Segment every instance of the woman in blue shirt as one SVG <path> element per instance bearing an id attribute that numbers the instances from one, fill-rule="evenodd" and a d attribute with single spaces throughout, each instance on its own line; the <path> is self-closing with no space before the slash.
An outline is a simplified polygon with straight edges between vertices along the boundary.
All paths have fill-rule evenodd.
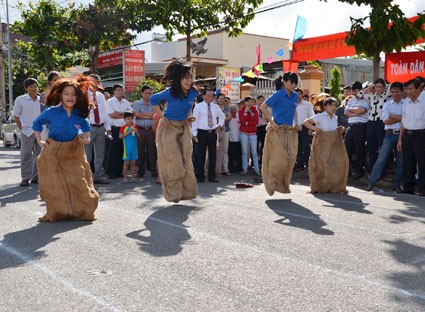
<path id="1" fill-rule="evenodd" d="M 164 196 L 167 201 L 174 202 L 195 198 L 197 194 L 197 188 L 192 159 L 192 138 L 190 126 L 192 109 L 198 93 L 192 86 L 193 80 L 193 73 L 192 64 L 183 59 L 177 59 L 168 65 L 165 70 L 164 81 L 171 81 L 171 87 L 150 97 L 150 102 L 154 107 L 155 113 L 162 116 L 157 129 L 157 141 L 159 172 Z M 167 102 L 166 107 L 163 114 L 159 107 L 160 102 Z"/>
<path id="2" fill-rule="evenodd" d="M 60 79 L 47 96 L 46 106 L 50 106 L 33 121 L 33 128 L 38 144 L 43 148 L 37 160 L 37 167 L 39 171 L 39 192 L 41 197 L 46 203 L 47 212 L 39 221 L 53 222 L 61 219 L 68 218 L 79 220 L 95 220 L 94 212 L 97 208 L 99 196 L 94 188 L 91 171 L 86 159 L 83 144 L 90 143 L 90 127 L 87 119 L 90 109 L 89 100 L 87 94 L 88 89 L 94 87 L 95 83 L 92 78 L 80 76 L 76 79 Z M 49 137 L 43 142 L 41 135 L 42 125 L 49 125 Z"/>
<path id="3" fill-rule="evenodd" d="M 298 148 L 298 130 L 294 125 L 294 121 L 297 117 L 296 112 L 296 108 L 298 101 L 298 94 L 293 90 L 297 87 L 298 81 L 298 76 L 294 73 L 290 72 L 286 72 L 283 77 L 283 83 L 279 78 L 276 82 L 277 91 L 261 105 L 260 109 L 268 123 L 263 153 L 262 174 L 263 180 L 266 190 L 269 195 L 273 195 L 275 191 L 283 193 L 290 193 L 289 185 L 292 175 L 293 168 L 295 164 Z M 272 115 L 268 112 L 271 107 Z"/>

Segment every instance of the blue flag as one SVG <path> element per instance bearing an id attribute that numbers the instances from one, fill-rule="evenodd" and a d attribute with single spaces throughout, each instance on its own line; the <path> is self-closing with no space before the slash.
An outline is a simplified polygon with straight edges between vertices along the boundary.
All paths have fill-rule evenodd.
<path id="1" fill-rule="evenodd" d="M 285 55 L 284 54 L 284 49 L 281 49 L 277 51 L 276 54 L 276 55 L 281 56 Z"/>
<path id="2" fill-rule="evenodd" d="M 307 20 L 304 18 L 300 16 L 298 16 L 296 24 L 293 42 L 294 43 L 300 39 L 302 39 L 304 36 L 306 32 L 307 28 Z"/>

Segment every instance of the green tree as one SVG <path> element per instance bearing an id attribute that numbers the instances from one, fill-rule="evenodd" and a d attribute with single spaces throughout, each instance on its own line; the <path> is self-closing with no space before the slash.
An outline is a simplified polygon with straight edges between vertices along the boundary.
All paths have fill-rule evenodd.
<path id="1" fill-rule="evenodd" d="M 168 40 L 171 40 L 172 36 L 176 34 L 184 34 L 186 37 L 186 57 L 190 59 L 191 52 L 190 48 L 191 36 L 195 35 L 199 37 L 205 36 L 208 31 L 219 29 L 224 29 L 231 36 L 238 36 L 242 31 L 255 16 L 254 11 L 258 6 L 262 4 L 263 0 L 219 0 L 215 1 L 207 0 L 162 0 L 154 1 L 134 0 L 133 3 L 139 8 L 134 11 L 144 10 L 147 14 L 140 17 L 145 21 L 154 23 L 160 25 L 165 29 Z M 139 30 L 136 24 L 133 29 Z"/>
<path id="2" fill-rule="evenodd" d="M 76 9 L 74 4 L 70 2 L 67 7 L 61 7 L 52 0 L 42 0 L 35 3 L 31 2 L 27 3 L 19 2 L 18 7 L 21 13 L 22 21 L 17 21 L 13 24 L 12 31 L 30 37 L 33 42 L 19 42 L 19 48 L 28 58 L 33 66 L 43 71 L 49 71 L 53 69 L 57 69 L 62 70 L 68 67 L 82 63 L 82 54 L 76 53 L 73 46 L 69 44 L 73 37 L 73 27 L 71 15 Z"/>
<path id="3" fill-rule="evenodd" d="M 399 6 L 394 4 L 391 0 L 338 0 L 341 2 L 360 5 L 370 5 L 371 11 L 369 15 L 360 19 L 350 18 L 352 25 L 349 33 L 346 39 L 347 44 L 355 47 L 357 54 L 364 54 L 369 57 L 373 57 L 373 78 L 376 79 L 380 76 L 380 52 L 388 53 L 396 51 L 400 53 L 406 46 L 415 44 L 418 38 L 425 37 L 425 31 L 422 27 L 425 22 L 425 14 L 418 14 L 418 18 L 412 24 L 401 10 Z M 365 24 L 368 20 L 370 26 Z"/>
<path id="4" fill-rule="evenodd" d="M 141 80 L 139 84 L 136 86 L 136 90 L 139 94 L 140 93 L 143 86 L 149 86 L 152 90 L 153 93 L 156 93 L 164 90 L 165 89 L 165 85 L 153 79 L 148 78 L 144 78 L 146 79 Z"/>
<path id="5" fill-rule="evenodd" d="M 341 92 L 340 86 L 341 84 L 341 72 L 339 68 L 340 67 L 334 66 L 332 70 L 331 71 L 331 75 L 332 77 L 330 81 L 329 80 L 330 95 L 335 98 L 338 99 Z"/>

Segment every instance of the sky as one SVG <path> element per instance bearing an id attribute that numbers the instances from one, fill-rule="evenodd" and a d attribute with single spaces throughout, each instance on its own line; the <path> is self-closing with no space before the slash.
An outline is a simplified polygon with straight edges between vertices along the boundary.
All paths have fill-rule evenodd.
<path id="1" fill-rule="evenodd" d="M 350 30 L 351 23 L 349 17 L 358 18 L 367 16 L 370 11 L 370 7 L 364 6 L 351 5 L 334 0 L 327 0 L 327 2 L 316 0 L 304 0 L 304 1 L 259 14 L 255 18 L 244 30 L 245 33 L 284 38 L 292 40 L 293 38 L 297 16 L 301 16 L 307 20 L 307 31 L 304 38 L 326 35 Z M 425 11 L 425 0 L 394 0 L 394 4 L 398 4 L 407 17 L 415 16 L 419 12 Z M 141 33 L 133 43 L 139 43 L 152 39 L 152 32 L 162 33 L 162 27 L 156 27 L 150 32 Z M 18 0 L 9 0 L 9 11 L 10 21 L 20 18 L 19 12 L 16 7 Z M 0 12 L 2 22 L 6 22 L 5 0 L 2 0 L 2 8 Z M 261 6 L 263 7 L 282 2 L 282 0 L 265 0 Z M 140 50 L 145 48 L 148 62 L 150 57 L 149 44 L 139 46 Z M 91 1 L 86 0 L 74 0 L 74 2 L 86 4 Z M 65 4 L 67 0 L 57 0 L 57 2 Z M 28 2 L 31 0 L 23 0 L 23 2 Z"/>

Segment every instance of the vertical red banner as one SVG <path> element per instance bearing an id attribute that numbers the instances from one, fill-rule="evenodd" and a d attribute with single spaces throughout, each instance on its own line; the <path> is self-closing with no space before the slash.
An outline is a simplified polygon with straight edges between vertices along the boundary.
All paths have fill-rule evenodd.
<path id="1" fill-rule="evenodd" d="M 124 74 L 124 82 L 125 92 L 136 92 L 136 87 L 145 76 L 144 74 L 145 56 L 144 51 L 136 50 L 126 50 L 124 53 L 124 60 L 123 64 Z"/>

